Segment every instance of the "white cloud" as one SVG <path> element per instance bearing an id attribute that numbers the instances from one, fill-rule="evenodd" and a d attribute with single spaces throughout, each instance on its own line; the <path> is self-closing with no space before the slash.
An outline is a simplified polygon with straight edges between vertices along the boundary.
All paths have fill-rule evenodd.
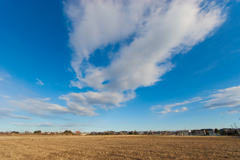
<path id="1" fill-rule="evenodd" d="M 232 114 L 240 113 L 240 110 L 228 110 L 230 111 L 226 111 L 225 113 Z"/>
<path id="2" fill-rule="evenodd" d="M 240 113 L 240 110 L 228 110 L 230 111 L 226 111 L 225 113 L 232 114 Z"/>
<path id="3" fill-rule="evenodd" d="M 54 127 L 56 126 L 51 123 L 40 123 L 34 124 L 20 123 L 9 123 L 11 124 L 21 126 L 34 126 L 47 127 Z"/>
<path id="4" fill-rule="evenodd" d="M 95 108 L 91 107 L 81 106 L 77 104 L 71 102 L 67 102 L 67 107 L 63 107 L 57 104 L 48 103 L 43 100 L 35 99 L 26 99 L 28 100 L 14 101 L 10 101 L 11 104 L 29 112 L 33 114 L 40 115 L 45 115 L 50 113 L 55 114 L 60 114 L 69 113 L 77 115 L 88 116 L 93 116 L 98 114 L 94 112 Z"/>
<path id="5" fill-rule="evenodd" d="M 32 126 L 47 127 L 54 127 L 69 128 L 81 126 L 85 126 L 89 124 L 77 124 L 73 123 L 63 124 L 58 125 L 47 122 L 45 123 L 9 123 L 11 124 L 21 126 Z"/>
<path id="6" fill-rule="evenodd" d="M 70 68 L 67 68 L 69 72 L 73 72 L 74 71 Z"/>
<path id="7" fill-rule="evenodd" d="M 155 106 L 152 106 L 150 110 L 155 110 L 164 109 L 164 110 L 157 113 L 159 113 L 166 114 L 164 113 L 175 112 L 183 112 L 187 110 L 187 108 L 186 107 L 182 107 L 182 108 L 178 110 L 173 110 L 172 112 L 171 108 L 182 105 L 185 105 L 191 103 L 197 102 L 203 100 L 199 97 L 194 97 L 196 98 L 193 98 L 187 101 L 185 101 L 178 103 L 171 104 L 163 106 L 159 105 Z"/>
<path id="8" fill-rule="evenodd" d="M 150 110 L 157 110 L 163 108 L 161 105 L 155 105 L 157 106 L 152 106 Z"/>
<path id="9" fill-rule="evenodd" d="M 93 106 L 97 106 L 101 108 L 111 108 L 115 106 L 120 107 L 122 102 L 125 102 L 136 97 L 134 92 L 130 92 L 125 94 L 122 94 L 114 92 L 97 92 L 87 91 L 89 92 L 75 93 L 71 93 L 67 95 L 64 95 L 58 98 L 65 100 L 66 100 L 68 105 L 77 105 L 89 108 L 92 108 Z"/>
<path id="10" fill-rule="evenodd" d="M 0 95 L 0 97 L 7 98 L 11 98 L 8 96 L 4 95 Z"/>
<path id="11" fill-rule="evenodd" d="M 5 81 L 5 78 L 12 77 L 10 75 L 6 73 L 0 72 L 0 81 Z"/>
<path id="12" fill-rule="evenodd" d="M 71 85 L 79 88 L 86 87 L 92 87 L 98 92 L 109 92 L 118 94 L 122 94 L 126 91 L 133 91 L 138 88 L 154 85 L 163 75 L 174 67 L 170 60 L 178 53 L 185 52 L 198 43 L 202 41 L 213 33 L 214 29 L 221 25 L 225 20 L 225 15 L 223 14 L 224 4 L 220 4 L 213 2 L 206 2 L 202 0 L 180 0 L 166 1 L 144 0 L 135 1 L 123 0 L 116 1 L 114 0 L 84 0 L 70 1 L 64 3 L 66 13 L 71 24 L 70 31 L 70 43 L 74 52 L 73 58 L 71 62 L 71 65 L 77 76 L 78 81 L 71 81 Z M 89 58 L 94 52 L 97 49 L 116 44 L 121 43 L 120 48 L 118 52 L 113 54 L 111 59 L 109 56 L 110 64 L 106 67 L 96 67 L 92 64 L 88 62 Z M 133 37 L 129 44 L 125 41 Z"/>
<path id="13" fill-rule="evenodd" d="M 16 115 L 12 114 L 13 110 L 5 108 L 0 108 L 0 117 L 3 118 L 7 118 L 22 119 L 33 119 L 31 117 Z"/>
<path id="14" fill-rule="evenodd" d="M 40 85 L 44 85 L 44 83 L 39 79 L 35 79 L 37 80 L 36 84 Z"/>
<path id="15" fill-rule="evenodd" d="M 38 98 L 38 100 L 47 101 L 51 99 L 49 98 L 44 98 L 42 99 Z"/>
<path id="16" fill-rule="evenodd" d="M 162 1 L 128 1 L 127 4 L 122 1 L 114 1 L 110 0 L 104 1 L 99 0 L 97 1 L 80 1 L 78 5 L 70 3 L 65 5 L 66 11 L 73 28 L 70 34 L 70 41 L 73 46 L 75 51 L 75 55 L 72 61 L 72 66 L 77 75 L 81 84 L 79 87 L 88 86 L 98 89 L 103 89 L 119 91 L 133 90 L 141 86 L 147 86 L 152 85 L 159 80 L 161 76 L 174 66 L 168 60 L 185 48 L 191 47 L 197 43 L 202 41 L 212 30 L 224 22 L 224 17 L 221 12 L 222 8 L 214 3 L 206 4 L 205 8 L 201 7 L 201 1 L 197 0 L 187 1 L 189 0 L 168 2 Z M 85 78 L 82 77 L 82 70 L 81 65 L 84 60 L 88 60 L 89 57 L 97 48 L 118 42 L 125 39 L 130 35 L 135 33 L 137 35 L 131 44 L 123 46 L 119 52 L 119 57 L 112 60 L 111 65 L 105 68 L 99 67 L 95 67 L 89 64 L 84 63 L 85 71 Z M 106 84 L 101 84 L 106 81 L 110 82 Z"/>
<path id="17" fill-rule="evenodd" d="M 232 87 L 224 89 L 217 90 L 214 94 L 212 94 L 207 97 L 206 96 L 202 102 L 202 99 L 199 97 L 198 97 L 185 101 L 178 103 L 171 104 L 163 106 L 161 105 L 152 106 L 150 110 L 155 110 L 164 109 L 161 111 L 157 113 L 163 113 L 161 114 L 172 112 L 182 112 L 187 110 L 187 108 L 185 107 L 180 108 L 182 109 L 171 110 L 171 108 L 182 105 L 184 105 L 195 102 L 201 101 L 202 104 L 204 104 L 204 108 L 209 109 L 214 109 L 222 107 L 239 108 L 240 108 L 240 86 L 234 86 L 236 87 Z M 224 112 L 230 114 L 240 113 L 240 110 L 238 109 L 234 109 Z"/>
<path id="18" fill-rule="evenodd" d="M 179 110 L 175 110 L 171 112 L 183 112 L 188 110 L 187 107 L 183 107 Z"/>
<path id="19" fill-rule="evenodd" d="M 205 108 L 212 109 L 218 108 L 221 107 L 240 107 L 240 86 L 235 86 L 237 87 L 232 87 L 224 89 L 219 90 L 215 93 L 209 96 L 211 99 L 204 102 L 205 104 Z"/>

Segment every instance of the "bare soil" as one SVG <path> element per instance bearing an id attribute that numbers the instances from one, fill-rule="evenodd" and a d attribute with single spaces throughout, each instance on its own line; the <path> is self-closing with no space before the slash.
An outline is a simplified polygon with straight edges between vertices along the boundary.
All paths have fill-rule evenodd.
<path id="1" fill-rule="evenodd" d="M 42 159 L 46 160 L 61 159 L 98 159 L 102 160 L 113 159 L 130 159 L 134 160 L 151 159 L 155 160 L 156 159 L 240 159 L 240 138 L 236 137 L 192 137 L 170 136 L 0 136 L 0 159 Z"/>

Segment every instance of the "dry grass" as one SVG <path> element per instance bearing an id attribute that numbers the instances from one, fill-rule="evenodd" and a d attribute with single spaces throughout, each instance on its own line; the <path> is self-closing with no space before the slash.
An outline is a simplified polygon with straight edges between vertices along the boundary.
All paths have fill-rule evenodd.
<path id="1" fill-rule="evenodd" d="M 0 159 L 52 159 L 104 159 L 102 160 L 111 159 L 133 159 L 137 160 L 144 159 L 240 159 L 240 138 L 222 137 L 188 137 L 166 136 L 11 136 L 0 136 Z"/>

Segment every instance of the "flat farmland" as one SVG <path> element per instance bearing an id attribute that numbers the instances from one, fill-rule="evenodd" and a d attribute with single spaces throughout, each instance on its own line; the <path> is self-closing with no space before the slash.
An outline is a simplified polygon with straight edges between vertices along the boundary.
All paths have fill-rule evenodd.
<path id="1" fill-rule="evenodd" d="M 0 136 L 0 159 L 50 159 L 48 160 L 57 159 L 100 159 L 104 160 L 109 159 L 131 159 L 135 160 L 150 159 L 224 159 L 240 159 L 240 138 L 226 137 L 191 137 L 169 136 Z"/>

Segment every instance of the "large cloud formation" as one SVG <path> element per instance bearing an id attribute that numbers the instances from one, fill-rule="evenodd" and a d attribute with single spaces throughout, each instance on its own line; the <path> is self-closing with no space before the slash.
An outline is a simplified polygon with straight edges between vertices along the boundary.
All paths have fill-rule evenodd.
<path id="1" fill-rule="evenodd" d="M 118 99 L 122 99 L 122 102 L 126 101 L 122 96 L 126 91 L 131 92 L 140 87 L 144 87 L 153 85 L 160 80 L 160 77 L 173 68 L 170 60 L 173 56 L 189 49 L 212 34 L 214 30 L 218 27 L 225 21 L 224 4 L 219 4 L 214 1 L 192 0 L 174 0 L 170 1 L 164 0 L 140 0 L 136 1 L 132 0 L 76 0 L 78 1 L 69 0 L 64 3 L 65 12 L 68 18 L 70 26 L 69 41 L 74 52 L 71 65 L 76 74 L 77 80 L 71 81 L 71 85 L 79 88 L 90 87 L 98 94 L 104 95 L 113 94 L 119 94 Z M 90 55 L 94 57 L 94 52 L 98 49 L 117 44 L 120 43 L 120 49 L 109 58 L 110 62 L 108 66 L 95 66 L 89 62 Z M 88 104 L 93 105 L 96 103 L 89 103 Z M 120 104 L 118 100 L 116 104 Z"/>
<path id="2" fill-rule="evenodd" d="M 121 96 L 126 92 L 131 92 L 140 87 L 144 87 L 153 85 L 160 80 L 160 77 L 170 70 L 173 66 L 170 61 L 173 56 L 189 49 L 213 33 L 214 29 L 222 24 L 226 20 L 223 11 L 225 5 L 214 2 L 206 2 L 202 0 L 184 0 L 180 1 L 176 0 L 171 1 L 141 0 L 137 1 L 123 0 L 118 1 L 114 0 L 87 0 L 71 1 L 64 2 L 65 7 L 65 11 L 70 23 L 70 43 L 74 52 L 73 58 L 71 64 L 72 67 L 76 73 L 77 81 L 71 81 L 72 86 L 81 88 L 86 87 L 90 87 L 94 89 L 95 93 L 91 92 L 90 94 L 100 95 L 108 97 L 109 94 L 113 94 L 118 95 L 118 101 L 110 105 L 116 105 L 127 100 Z M 105 67 L 97 67 L 90 63 L 89 59 L 97 49 L 117 44 L 121 44 L 119 50 L 109 58 L 110 64 Z M 95 105 L 95 103 L 85 102 L 89 105 Z M 86 95 L 86 100 L 90 95 Z M 107 100 L 106 104 L 110 103 Z"/>

